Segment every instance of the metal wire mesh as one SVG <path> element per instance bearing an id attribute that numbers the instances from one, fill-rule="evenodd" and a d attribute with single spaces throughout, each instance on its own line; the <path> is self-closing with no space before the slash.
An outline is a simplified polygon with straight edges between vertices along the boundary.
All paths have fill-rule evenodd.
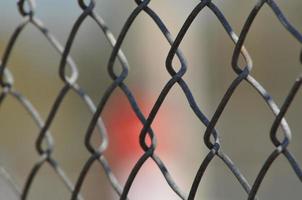
<path id="1" fill-rule="evenodd" d="M 22 22 L 17 26 L 10 39 L 2 56 L 0 72 L 0 84 L 2 88 L 0 100 L 1 105 L 9 95 L 15 98 L 24 108 L 28 112 L 40 131 L 36 140 L 36 148 L 39 158 L 29 173 L 26 181 L 21 189 L 12 181 L 9 174 L 1 167 L 1 173 L 9 182 L 21 199 L 26 199 L 33 183 L 43 166 L 49 165 L 69 190 L 71 194 L 71 199 L 85 199 L 80 193 L 86 177 L 93 163 L 97 162 L 101 165 L 112 187 L 121 199 L 128 199 L 128 194 L 135 179 L 142 166 L 150 159 L 157 165 L 170 188 L 182 199 L 194 200 L 200 183 L 211 161 L 217 156 L 230 170 L 247 194 L 247 200 L 258 199 L 257 193 L 264 178 L 277 157 L 281 155 L 285 156 L 296 175 L 302 182 L 302 170 L 294 156 L 288 148 L 290 144 L 292 134 L 289 125 L 284 117 L 291 105 L 302 83 L 302 76 L 298 76 L 280 108 L 261 84 L 250 74 L 253 66 L 252 59 L 244 46 L 244 42 L 257 15 L 264 5 L 269 6 L 276 16 L 283 27 L 301 44 L 302 36 L 286 18 L 274 0 L 258 0 L 249 14 L 239 35 L 235 33 L 224 15 L 216 5 L 214 1 L 208 0 L 201 0 L 191 12 L 178 33 L 175 40 L 159 15 L 149 6 L 150 0 L 134 0 L 137 5 L 124 24 L 117 38 L 115 38 L 101 16 L 95 10 L 96 0 L 87 1 L 77 0 L 82 12 L 73 25 L 65 45 L 61 45 L 56 38 L 35 14 L 35 2 L 31 0 L 19 0 L 18 5 L 19 13 L 23 18 Z M 187 63 L 179 47 L 188 30 L 195 19 L 204 9 L 209 9 L 217 18 L 230 38 L 234 42 L 235 46 L 231 60 L 232 69 L 237 75 L 223 96 L 212 118 L 206 116 L 196 102 L 193 94 L 183 77 L 187 70 Z M 275 148 L 265 161 L 254 182 L 248 183 L 244 175 L 223 150 L 220 141 L 220 136 L 215 127 L 236 89 L 243 82 L 247 82 L 256 90 L 275 116 L 271 129 L 269 137 Z M 169 92 L 176 84 L 180 86 L 194 114 L 206 128 L 204 135 L 204 142 L 209 151 L 201 163 L 189 192 L 185 192 L 179 187 L 170 174 L 168 168 L 156 153 L 156 135 L 151 126 L 161 106 Z M 171 47 L 166 58 L 166 69 L 171 77 L 166 83 L 158 97 L 150 113 L 146 117 L 142 112 L 131 90 L 125 83 L 129 72 L 129 65 L 121 47 L 128 32 L 138 15 L 142 12 L 146 13 L 153 21 L 169 43 Z M 27 98 L 14 87 L 14 79 L 7 63 L 11 57 L 11 53 L 24 28 L 31 25 L 37 29 L 61 56 L 59 68 L 59 76 L 63 83 L 62 87 L 55 100 L 45 121 L 40 116 L 38 111 Z M 112 170 L 104 154 L 109 145 L 107 131 L 100 116 L 113 92 L 120 89 L 127 98 L 133 110 L 143 126 L 139 138 L 140 145 L 144 152 L 139 159 L 129 175 L 125 185 L 120 184 Z M 54 145 L 52 134 L 49 129 L 67 94 L 72 91 L 78 95 L 87 106 L 92 115 L 85 137 L 85 146 L 90 154 L 76 182 L 72 183 L 59 163 L 53 155 Z M 77 81 L 79 73 L 77 65 L 69 55 L 75 38 L 83 23 L 87 18 L 91 18 L 103 32 L 112 47 L 112 51 L 107 66 L 109 75 L 112 80 L 111 84 L 106 90 L 97 105 L 92 102 L 91 98 L 80 86 Z M 98 147 L 93 146 L 91 139 L 95 128 L 99 129 L 100 143 Z M 179 61 L 181 67 L 177 71 L 172 63 L 175 56 Z M 121 71 L 118 75 L 114 69 L 116 60 L 121 64 Z M 280 127 L 283 132 L 283 140 L 277 139 L 277 131 Z M 240 54 L 245 62 L 245 66 L 238 66 Z M 70 67 L 71 75 L 67 76 L 66 67 Z M 146 144 L 149 137 L 151 144 Z M 300 59 L 302 63 L 302 53 Z"/>

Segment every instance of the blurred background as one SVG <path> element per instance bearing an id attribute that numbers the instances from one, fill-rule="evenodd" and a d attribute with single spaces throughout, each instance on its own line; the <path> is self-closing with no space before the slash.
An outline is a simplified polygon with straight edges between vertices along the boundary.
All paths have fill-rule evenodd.
<path id="1" fill-rule="evenodd" d="M 180 46 L 188 62 L 188 70 L 183 78 L 188 84 L 197 102 L 208 117 L 212 116 L 226 90 L 236 75 L 230 66 L 234 45 L 210 9 L 204 9 L 193 23 Z M 240 169 L 250 183 L 253 182 L 265 160 L 274 148 L 269 138 L 269 133 L 274 117 L 260 96 L 249 84 L 244 82 L 239 86 L 217 124 L 217 128 L 221 135 L 222 147 Z M 188 193 L 197 170 L 208 150 L 203 142 L 204 126 L 193 113 L 180 87 L 175 85 L 164 102 L 153 125 L 158 141 L 157 155 L 164 161 L 174 179 L 183 190 Z M 301 46 L 281 25 L 269 7 L 265 5 L 260 12 L 252 27 L 245 44 L 253 59 L 254 65 L 252 74 L 270 93 L 278 105 L 282 104 L 295 79 L 301 71 L 299 56 Z M 15 80 L 14 88 L 19 91 L 29 99 L 45 120 L 56 97 L 63 84 L 58 75 L 60 56 L 36 28 L 30 25 L 23 32 L 18 40 L 8 63 Z M 125 82 L 133 92 L 143 112 L 147 116 L 163 87 L 170 77 L 165 68 L 165 60 L 169 50 L 169 45 L 149 16 L 142 12 L 137 18 L 128 33 L 122 48 L 129 62 L 131 69 Z M 18 185 L 22 187 L 30 170 L 39 158 L 34 146 L 39 130 L 22 106 L 13 97 L 7 97 L 0 106 L 0 165 L 8 171 Z M 66 96 L 50 128 L 55 140 L 55 150 L 52 156 L 59 162 L 73 183 L 77 180 L 80 170 L 90 155 L 84 145 L 85 132 L 92 116 L 82 101 L 73 91 Z M 119 181 L 124 184 L 134 164 L 143 153 L 139 146 L 138 137 L 141 127 L 121 90 L 117 89 L 109 100 L 102 114 L 109 136 L 109 147 L 105 154 Z M 80 74 L 78 82 L 97 105 L 111 81 L 106 68 L 112 48 L 97 25 L 88 17 L 79 30 L 71 51 L 71 55 L 78 67 Z M 40 19 L 55 37 L 64 45 L 74 22 L 81 13 L 76 0 L 36 0 L 36 17 Z M 209 199 L 222 200 L 246 199 L 247 195 L 225 165 L 216 157 L 209 166 L 201 182 L 196 199 Z M 284 157 L 280 156 L 274 163 L 264 180 L 258 192 L 259 199 L 299 199 L 301 195 L 301 183 Z M 179 199 L 169 188 L 156 165 L 150 160 L 145 164 L 135 180 L 129 194 L 129 199 Z M 195 0 L 187 1 L 174 0 L 158 1 L 153 0 L 150 4 L 166 24 L 175 38 L 186 18 L 199 1 Z M 70 199 L 70 194 L 49 166 L 45 163 L 34 182 L 28 199 L 38 200 L 59 199 Z M 117 37 L 126 19 L 136 6 L 135 1 L 97 0 L 96 10 L 105 20 L 113 34 Z M 81 190 L 85 199 L 118 199 L 110 185 L 101 166 L 95 162 Z M 18 24 L 23 20 L 18 12 L 15 1 L 0 1 L 0 52 L 2 56 L 11 35 Z M 242 1 L 237 0 L 223 1 L 213 1 L 223 12 L 238 35 L 256 0 Z M 302 94 L 300 91 L 286 116 L 293 133 L 290 149 L 301 164 L 302 160 L 301 130 Z M 287 1 L 277 0 L 279 6 L 298 31 L 302 30 L 302 1 L 296 0 Z M 1 199 L 16 199 L 11 188 L 2 176 L 0 180 Z M 99 138 L 94 137 L 96 144 Z"/>

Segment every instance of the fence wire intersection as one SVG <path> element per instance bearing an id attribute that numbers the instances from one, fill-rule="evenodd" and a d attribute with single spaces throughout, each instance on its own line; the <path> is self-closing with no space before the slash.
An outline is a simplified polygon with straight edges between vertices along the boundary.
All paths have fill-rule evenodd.
<path id="1" fill-rule="evenodd" d="M 235 33 L 226 17 L 213 0 L 201 0 L 189 14 L 175 38 L 171 34 L 168 27 L 157 12 L 149 6 L 150 0 L 134 0 L 135 6 L 123 25 L 119 34 L 116 39 L 102 17 L 95 9 L 96 1 L 77 0 L 81 12 L 74 23 L 64 46 L 63 46 L 36 15 L 36 2 L 32 0 L 19 0 L 16 6 L 23 19 L 11 35 L 2 55 L 0 73 L 0 85 L 2 89 L 0 96 L 0 105 L 10 100 L 9 96 L 16 100 L 27 111 L 39 130 L 36 140 L 36 150 L 39 158 L 29 172 L 23 187 L 18 186 L 4 165 L 0 167 L 0 176 L 5 178 L 18 196 L 23 200 L 28 199 L 29 192 L 33 189 L 32 184 L 45 164 L 49 165 L 70 192 L 72 200 L 83 200 L 85 195 L 80 192 L 93 163 L 99 163 L 106 175 L 109 183 L 122 200 L 127 199 L 134 181 L 142 166 L 149 158 L 156 164 L 172 191 L 182 200 L 191 200 L 195 199 L 196 194 L 204 175 L 213 159 L 217 156 L 238 181 L 245 192 L 248 200 L 258 200 L 257 194 L 262 182 L 270 168 L 278 156 L 284 156 L 300 181 L 302 181 L 302 170 L 296 158 L 289 150 L 292 134 L 290 127 L 285 118 L 286 114 L 300 89 L 302 82 L 302 74 L 297 77 L 280 107 L 276 104 L 269 92 L 251 75 L 253 64 L 251 57 L 244 45 L 254 21 L 263 7 L 268 6 L 275 15 L 279 22 L 296 40 L 300 45 L 302 41 L 302 35 L 287 19 L 274 0 L 257 0 L 250 12 L 243 26 L 239 35 Z M 195 19 L 205 9 L 210 10 L 212 15 L 224 29 L 229 38 L 234 44 L 234 49 L 230 63 L 230 69 L 234 71 L 236 77 L 229 86 L 211 118 L 205 115 L 200 105 L 198 105 L 189 86 L 182 77 L 190 70 L 185 57 L 179 47 Z M 228 154 L 224 152 L 220 140 L 220 133 L 215 127 L 236 90 L 244 82 L 250 84 L 271 111 L 275 118 L 268 136 L 275 148 L 264 162 L 253 182 L 249 182 Z M 156 153 L 157 141 L 156 134 L 152 128 L 152 124 L 170 91 L 175 85 L 179 85 L 193 113 L 205 127 L 206 131 L 201 135 L 208 150 L 207 154 L 202 160 L 189 191 L 184 191 L 178 186 L 177 182 L 169 172 L 168 167 Z M 121 49 L 128 32 L 139 15 L 144 11 L 160 31 L 163 37 L 170 46 L 166 59 L 165 68 L 170 77 L 162 89 L 149 114 L 145 116 L 138 104 L 134 93 L 125 82 L 131 70 L 126 55 Z M 18 47 L 17 41 L 26 27 L 36 28 L 46 40 L 60 56 L 60 63 L 58 67 L 58 75 L 63 84 L 55 99 L 45 120 L 41 116 L 39 112 L 28 98 L 14 86 L 14 77 L 8 66 L 14 48 Z M 100 117 L 111 96 L 117 90 L 121 90 L 128 101 L 137 118 L 143 126 L 138 137 L 140 146 L 144 153 L 140 156 L 129 175 L 125 185 L 121 184 L 112 170 L 110 164 L 104 154 L 110 146 L 106 125 Z M 50 128 L 65 98 L 72 91 L 79 97 L 91 113 L 91 118 L 84 137 L 84 144 L 90 156 L 85 162 L 74 184 L 53 154 L 55 140 Z M 107 66 L 108 74 L 112 81 L 96 105 L 91 98 L 82 88 L 78 82 L 79 73 L 77 65 L 71 56 L 70 52 L 83 22 L 88 18 L 92 19 L 94 23 L 104 35 L 111 46 L 112 50 Z M 98 130 L 100 145 L 96 147 L 90 142 L 96 128 Z M 115 63 L 117 59 L 120 64 L 121 72 L 117 75 Z M 282 128 L 283 140 L 278 139 L 276 131 Z M 172 63 L 173 59 L 178 59 L 180 65 L 177 69 Z M 243 67 L 239 65 L 240 55 L 246 63 Z M 299 58 L 302 64 L 302 50 Z M 66 73 L 69 66 L 70 76 Z M 146 143 L 149 138 L 152 144 Z"/>

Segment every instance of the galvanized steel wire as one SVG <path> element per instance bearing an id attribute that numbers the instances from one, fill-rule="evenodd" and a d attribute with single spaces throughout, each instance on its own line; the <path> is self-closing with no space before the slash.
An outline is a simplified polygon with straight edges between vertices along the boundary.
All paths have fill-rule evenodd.
<path id="1" fill-rule="evenodd" d="M 23 19 L 12 34 L 3 54 L 0 71 L 0 83 L 2 90 L 0 96 L 0 104 L 7 100 L 6 96 L 11 96 L 17 100 L 29 114 L 40 130 L 36 139 L 36 149 L 39 159 L 28 173 L 28 177 L 21 190 L 13 181 L 5 169 L 1 167 L 1 173 L 11 184 L 15 191 L 23 200 L 27 198 L 33 182 L 43 166 L 49 165 L 70 192 L 72 200 L 86 198 L 80 193 L 83 185 L 93 163 L 97 162 L 101 165 L 112 187 L 122 200 L 128 199 L 128 194 L 137 174 L 148 159 L 153 160 L 161 172 L 170 188 L 182 199 L 193 200 L 204 174 L 212 160 L 217 156 L 230 170 L 240 184 L 247 195 L 248 200 L 258 199 L 257 194 L 263 180 L 276 158 L 281 155 L 285 156 L 298 178 L 302 181 L 302 170 L 294 156 L 288 148 L 291 141 L 291 130 L 285 118 L 284 118 L 302 84 L 302 75 L 298 76 L 280 108 L 266 90 L 251 74 L 253 67 L 252 59 L 244 45 L 250 29 L 260 10 L 265 6 L 270 7 L 282 26 L 301 44 L 302 40 L 302 35 L 286 18 L 274 0 L 258 0 L 248 16 L 238 37 L 221 10 L 216 6 L 215 1 L 207 0 L 201 0 L 189 14 L 175 38 L 170 33 L 168 28 L 159 15 L 149 6 L 150 0 L 135 0 L 136 6 L 124 24 L 116 40 L 101 16 L 95 9 L 96 0 L 86 1 L 80 0 L 76 1 L 82 12 L 73 25 L 65 45 L 63 46 L 35 14 L 35 0 L 19 0 L 17 6 Z M 188 30 L 195 19 L 204 9 L 209 9 L 214 15 L 223 27 L 226 33 L 235 45 L 233 55 L 230 59 L 232 69 L 237 75 L 223 96 L 212 118 L 207 117 L 194 99 L 194 95 L 185 81 L 182 77 L 188 70 L 187 62 L 179 47 Z M 270 155 L 265 161 L 254 182 L 249 183 L 239 169 L 222 149 L 219 132 L 215 127 L 228 103 L 239 85 L 244 82 L 249 83 L 258 93 L 275 117 L 268 137 L 275 147 Z M 194 114 L 207 129 L 203 135 L 205 144 L 209 151 L 201 163 L 191 187 L 190 191 L 184 191 L 179 187 L 170 174 L 167 166 L 155 152 L 157 145 L 156 134 L 152 129 L 152 124 L 165 99 L 169 92 L 176 84 L 180 86 Z M 146 13 L 152 20 L 170 45 L 170 49 L 166 58 L 166 69 L 171 77 L 162 89 L 150 113 L 146 117 L 142 112 L 133 93 L 125 82 L 129 73 L 131 73 L 127 59 L 121 48 L 125 38 L 133 23 L 142 12 Z M 28 99 L 14 87 L 14 78 L 7 64 L 11 57 L 11 53 L 24 29 L 31 25 L 40 32 L 48 42 L 61 57 L 58 73 L 63 85 L 51 107 L 46 120 L 42 119 L 38 111 Z M 143 126 L 139 138 L 140 145 L 144 152 L 138 160 L 128 177 L 125 185 L 121 185 L 112 171 L 104 153 L 110 144 L 108 142 L 108 133 L 102 120 L 101 115 L 110 97 L 114 91 L 120 89 L 128 100 L 132 109 Z M 67 94 L 72 91 L 78 95 L 90 111 L 92 115 L 85 137 L 85 146 L 90 155 L 83 167 L 76 182 L 72 183 L 59 163 L 53 155 L 54 145 L 54 140 L 49 129 Z M 70 54 L 74 40 L 77 36 L 83 22 L 90 17 L 103 33 L 112 47 L 112 51 L 107 65 L 108 73 L 112 81 L 96 106 L 90 96 L 83 90 L 77 81 L 79 73 L 78 68 Z M 96 127 L 101 141 L 99 147 L 94 147 L 90 140 Z M 117 59 L 122 69 L 119 74 L 115 73 L 115 63 Z M 283 132 L 283 141 L 277 139 L 277 131 L 280 127 Z M 172 62 L 175 57 L 179 60 L 180 68 L 173 66 Z M 245 62 L 245 66 L 238 65 L 240 54 Z M 68 66 L 71 72 L 69 77 L 65 71 Z M 149 137 L 151 144 L 146 143 L 147 137 Z M 302 52 L 300 59 L 302 63 Z"/>

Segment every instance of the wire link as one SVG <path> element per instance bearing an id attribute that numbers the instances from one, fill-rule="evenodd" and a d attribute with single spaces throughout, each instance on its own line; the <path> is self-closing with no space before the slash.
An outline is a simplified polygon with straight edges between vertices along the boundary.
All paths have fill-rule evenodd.
<path id="1" fill-rule="evenodd" d="M 250 12 L 238 37 L 223 13 L 212 0 L 201 0 L 188 15 L 177 35 L 174 39 L 166 25 L 161 18 L 149 5 L 152 0 L 133 0 L 136 5 L 127 19 L 116 39 L 101 16 L 95 9 L 96 0 L 77 0 L 78 5 L 81 9 L 81 13 L 74 23 L 64 46 L 58 40 L 35 14 L 36 4 L 34 0 L 19 0 L 16 7 L 23 18 L 21 22 L 15 29 L 10 38 L 2 56 L 0 72 L 0 85 L 2 89 L 0 95 L 0 106 L 5 101 L 7 96 L 12 96 L 27 111 L 39 130 L 36 140 L 36 148 L 39 158 L 30 171 L 21 191 L 4 167 L 0 166 L 0 175 L 8 181 L 15 192 L 22 200 L 26 200 L 30 191 L 34 190 L 32 184 L 45 164 L 49 165 L 70 192 L 72 200 L 83 200 L 84 196 L 80 192 L 83 185 L 93 163 L 97 162 L 101 165 L 112 187 L 122 200 L 126 200 L 137 175 L 142 167 L 148 159 L 152 160 L 160 170 L 168 185 L 180 199 L 191 200 L 195 198 L 200 183 L 212 160 L 217 157 L 223 162 L 240 184 L 242 188 L 247 194 L 246 199 L 251 200 L 258 199 L 257 194 L 262 182 L 270 168 L 278 156 L 283 155 L 287 160 L 300 181 L 302 181 L 302 170 L 297 160 L 288 148 L 293 134 L 285 117 L 302 84 L 302 75 L 298 75 L 280 108 L 262 85 L 250 74 L 253 68 L 252 59 L 244 45 L 254 21 L 265 4 L 271 9 L 280 23 L 298 42 L 302 45 L 302 35 L 287 19 L 274 0 L 258 0 Z M 182 77 L 190 70 L 187 61 L 179 47 L 196 17 L 206 9 L 209 9 L 235 45 L 231 60 L 231 67 L 236 76 L 229 86 L 217 107 L 212 117 L 208 118 L 197 103 L 188 85 Z M 254 181 L 249 183 L 240 170 L 227 154 L 223 150 L 220 141 L 220 133 L 215 128 L 221 116 L 236 90 L 244 82 L 249 83 L 272 112 L 274 119 L 270 132 L 268 136 L 275 148 L 264 162 Z M 180 188 L 169 172 L 168 168 L 156 153 L 157 141 L 156 134 L 152 128 L 152 124 L 169 92 L 176 84 L 179 85 L 189 104 L 193 113 L 206 128 L 205 133 L 200 133 L 209 152 L 203 159 L 192 183 L 190 190 L 186 192 Z M 128 32 L 132 28 L 132 24 L 143 11 L 156 25 L 170 46 L 166 59 L 165 66 L 170 78 L 162 89 L 149 114 L 145 116 L 138 104 L 134 94 L 125 82 L 131 70 L 125 54 L 121 49 Z M 28 99 L 14 87 L 14 77 L 8 65 L 13 49 L 18 47 L 16 42 L 26 27 L 36 28 L 46 40 L 60 56 L 60 63 L 58 67 L 58 76 L 64 84 L 58 93 L 44 122 L 39 113 L 29 99 Z M 101 117 L 103 111 L 112 94 L 119 89 L 123 92 L 136 116 L 143 126 L 138 139 L 143 152 L 132 169 L 124 186 L 116 177 L 104 154 L 110 145 L 108 141 L 108 134 L 104 123 Z M 76 182 L 72 183 L 63 169 L 52 153 L 54 149 L 55 133 L 51 133 L 50 128 L 65 98 L 70 91 L 74 92 L 82 101 L 86 105 L 92 116 L 85 134 L 84 144 L 90 155 L 78 176 Z M 112 81 L 96 105 L 95 105 L 90 97 L 81 87 L 77 81 L 79 75 L 78 68 L 70 54 L 74 41 L 84 21 L 88 18 L 92 19 L 96 25 L 105 36 L 112 48 L 107 66 L 108 74 Z M 95 128 L 98 130 L 100 145 L 96 147 L 91 143 Z M 283 140 L 277 139 L 277 132 L 278 128 L 282 128 Z M 174 59 L 178 59 L 180 66 L 176 68 L 172 63 Z M 245 66 L 239 66 L 239 60 L 240 56 L 244 59 Z M 115 63 L 117 59 L 122 69 L 116 70 Z M 71 73 L 68 77 L 66 71 L 67 66 Z M 302 50 L 299 56 L 302 64 Z M 149 138 L 152 144 L 146 143 Z M 120 71 L 119 75 L 114 71 Z"/>

